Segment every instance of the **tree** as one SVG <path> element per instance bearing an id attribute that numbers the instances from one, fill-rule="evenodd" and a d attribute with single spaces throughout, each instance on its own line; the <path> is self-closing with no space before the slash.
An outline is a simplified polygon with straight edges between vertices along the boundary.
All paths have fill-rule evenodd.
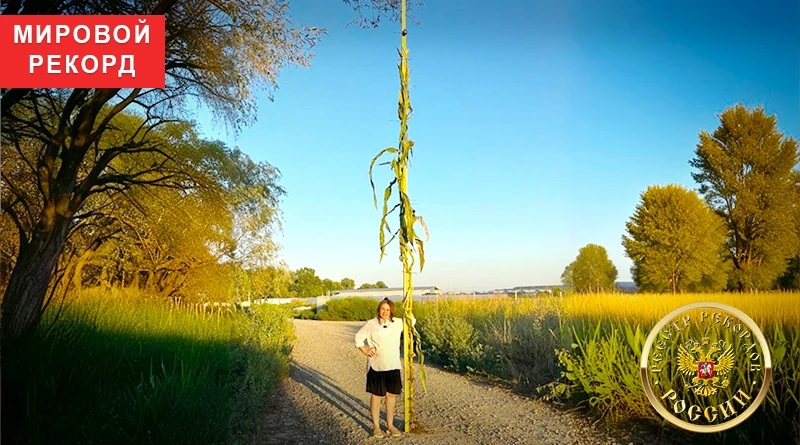
<path id="1" fill-rule="evenodd" d="M 398 17 L 398 12 L 400 0 L 344 0 L 344 2 L 352 7 L 358 13 L 358 17 L 352 21 L 362 27 L 377 27 L 380 23 L 382 19 L 387 18 L 395 21 Z M 410 2 L 404 2 L 406 7 L 409 20 L 414 20 L 412 15 L 415 8 L 423 4 L 422 0 L 415 0 Z"/>
<path id="2" fill-rule="evenodd" d="M 308 64 L 308 49 L 315 44 L 318 36 L 313 30 L 293 28 L 286 16 L 287 8 L 276 1 L 179 2 L 175 0 L 152 2 L 93 2 L 19 1 L 4 2 L 3 14 L 52 13 L 71 14 L 168 14 L 165 64 L 167 83 L 164 89 L 3 89 L 2 114 L 3 146 L 19 152 L 28 151 L 27 144 L 33 144 L 34 155 L 28 157 L 39 193 L 37 199 L 41 210 L 35 215 L 33 228 L 23 232 L 18 255 L 2 303 L 3 336 L 10 339 L 18 338 L 38 323 L 50 279 L 76 216 L 91 195 L 112 189 L 125 190 L 137 185 L 158 185 L 174 180 L 180 169 L 163 149 L 164 139 L 152 138 L 152 131 L 180 117 L 182 100 L 191 95 L 206 101 L 219 116 L 236 128 L 252 121 L 254 114 L 254 88 L 261 86 L 274 89 L 278 73 L 285 65 Z M 134 103 L 143 120 L 136 131 L 126 135 L 117 134 L 118 115 Z M 141 170 L 118 172 L 108 168 L 115 159 L 132 155 L 150 155 L 153 161 Z M 18 195 L 2 200 L 2 209 L 15 219 L 21 208 L 27 205 Z"/>
<path id="3" fill-rule="evenodd" d="M 282 263 L 278 265 L 272 265 L 248 271 L 253 276 L 254 284 L 254 298 L 268 297 L 285 298 L 292 298 L 297 295 L 292 289 L 294 285 L 294 273 L 288 269 L 286 265 Z"/>
<path id="4" fill-rule="evenodd" d="M 787 267 L 783 275 L 778 280 L 778 287 L 782 289 L 791 289 L 796 290 L 800 289 L 800 254 L 789 260 Z M 794 172 L 795 195 L 794 204 L 792 209 L 796 219 L 796 232 L 800 235 L 800 171 L 796 170 Z"/>
<path id="5" fill-rule="evenodd" d="M 384 282 L 379 280 L 375 283 L 364 283 L 360 285 L 358 289 L 375 289 L 388 288 L 388 287 Z"/>
<path id="6" fill-rule="evenodd" d="M 597 293 L 611 291 L 615 288 L 615 283 L 618 273 L 616 268 L 608 257 L 606 249 L 600 245 L 592 244 L 588 244 L 581 248 L 575 260 L 566 267 L 561 277 L 563 284 L 576 292 L 583 293 L 592 292 Z"/>
<path id="7" fill-rule="evenodd" d="M 331 292 L 343 289 L 341 283 L 327 278 L 322 280 L 322 284 L 323 294 L 327 294 Z"/>
<path id="8" fill-rule="evenodd" d="M 162 185 L 177 178 L 180 169 L 163 150 L 162 141 L 150 137 L 153 130 L 184 117 L 188 97 L 200 99 L 220 118 L 237 130 L 255 120 L 255 89 L 264 89 L 270 95 L 283 68 L 293 65 L 308 66 L 310 51 L 324 31 L 316 28 L 295 27 L 288 18 L 289 4 L 283 0 L 245 0 L 199 1 L 158 0 L 144 2 L 128 0 L 110 2 L 41 0 L 10 0 L 3 3 L 2 15 L 43 14 L 89 15 L 115 14 L 166 15 L 166 87 L 162 89 L 77 88 L 55 89 L 2 88 L 0 106 L 3 146 L 18 152 L 30 167 L 37 193 L 34 201 L 28 200 L 25 190 L 8 186 L 4 169 L 3 186 L 12 192 L 3 195 L 0 207 L 15 223 L 20 238 L 19 247 L 2 302 L 2 327 L 4 339 L 17 339 L 37 325 L 51 279 L 77 215 L 91 195 L 114 189 L 121 191 L 136 186 Z M 133 103 L 142 120 L 137 130 L 127 137 L 112 137 L 119 123 L 118 116 Z M 141 170 L 119 173 L 108 169 L 114 159 L 131 155 L 149 155 L 153 160 Z M 396 12 L 396 3 L 388 0 L 372 1 L 380 15 Z M 25 226 L 21 212 L 32 213 L 31 225 Z M 354 6 L 362 5 L 362 0 L 354 0 Z"/>
<path id="9" fill-rule="evenodd" d="M 238 149 L 230 149 L 220 142 L 200 140 L 191 124 L 171 124 L 165 127 L 181 137 L 171 138 L 162 150 L 174 159 L 183 159 L 184 171 L 191 177 L 192 187 L 134 187 L 121 193 L 114 190 L 94 194 L 84 203 L 81 216 L 71 227 L 63 258 L 67 265 L 65 272 L 75 290 L 80 290 L 85 280 L 90 284 L 140 287 L 176 299 L 224 301 L 231 298 L 228 281 L 235 279 L 234 292 L 241 299 L 253 293 L 252 282 L 241 268 L 255 261 L 266 261 L 270 256 L 270 226 L 276 222 L 277 198 L 284 192 L 277 184 L 277 176 L 268 163 L 254 163 Z M 5 180 L 17 188 L 31 182 L 31 173 L 16 163 L 21 158 L 13 151 L 3 159 L 11 164 L 4 172 L 18 172 Z M 125 172 L 137 169 L 149 159 L 132 155 L 115 158 L 109 166 L 116 172 Z M 260 246 L 256 249 L 242 244 L 239 234 L 244 223 L 251 237 L 260 236 Z M 19 243 L 15 243 L 9 251 L 17 251 Z M 0 220 L 11 223 L 6 214 Z M 16 237 L 4 238 L 12 243 Z"/>
<path id="10" fill-rule="evenodd" d="M 343 278 L 340 283 L 341 283 L 341 288 L 345 290 L 355 289 L 355 281 L 349 278 Z"/>
<path id="11" fill-rule="evenodd" d="M 734 287 L 741 291 L 770 288 L 787 267 L 787 260 L 800 252 L 800 235 L 797 231 L 796 212 L 792 211 L 797 205 L 793 170 L 799 161 L 797 141 L 778 132 L 776 116 L 768 116 L 762 107 L 750 110 L 739 104 L 724 110 L 719 116 L 720 124 L 713 134 L 701 130 L 694 157 L 689 164 L 698 170 L 691 175 L 700 185 L 700 192 L 708 204 L 724 219 L 728 232 L 727 250 L 733 265 L 732 280 Z"/>
<path id="12" fill-rule="evenodd" d="M 719 291 L 726 285 L 727 275 L 723 263 L 726 234 L 724 223 L 702 200 L 696 193 L 678 185 L 671 184 L 664 186 L 650 186 L 641 195 L 641 201 L 636 207 L 634 214 L 626 225 L 628 234 L 622 237 L 626 255 L 633 260 L 632 274 L 637 287 L 642 290 L 660 292 L 669 291 L 673 293 L 685 291 Z"/>
<path id="13" fill-rule="evenodd" d="M 779 278 L 778 283 L 779 288 L 788 290 L 789 289 L 795 290 L 800 289 L 800 257 L 795 257 L 788 262 L 788 266 L 783 275 Z"/>
<path id="14" fill-rule="evenodd" d="M 290 288 L 290 290 L 294 291 L 299 298 L 322 296 L 325 292 L 322 280 L 316 274 L 315 269 L 304 267 L 295 271 L 294 277 L 294 284 Z"/>

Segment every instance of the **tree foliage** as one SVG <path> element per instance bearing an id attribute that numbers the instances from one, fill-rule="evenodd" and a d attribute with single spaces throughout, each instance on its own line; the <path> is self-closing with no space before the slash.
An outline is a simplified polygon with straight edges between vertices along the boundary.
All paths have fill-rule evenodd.
<path id="1" fill-rule="evenodd" d="M 271 241 L 271 227 L 277 223 L 279 198 L 284 193 L 278 182 L 278 171 L 266 162 L 256 163 L 237 149 L 231 149 L 218 141 L 209 141 L 199 138 L 191 124 L 173 122 L 150 134 L 163 140 L 161 150 L 179 170 L 181 180 L 162 187 L 133 186 L 124 190 L 110 189 L 91 195 L 71 226 L 62 259 L 68 266 L 65 270 L 71 284 L 78 290 L 85 284 L 92 286 L 133 286 L 174 298 L 189 301 L 205 300 L 224 301 L 237 294 L 252 293 L 252 276 L 243 270 L 255 264 L 267 264 L 272 260 L 276 248 Z M 22 193 L 20 189 L 34 177 L 17 150 L 4 158 L 4 183 L 17 190 L 17 199 Z M 17 212 L 4 215 L 1 219 L 8 226 L 12 214 L 24 216 L 17 230 L 23 233 L 23 242 L 27 242 L 35 215 L 21 203 L 26 202 L 42 207 L 33 192 L 11 207 Z M 108 167 L 119 174 L 143 169 L 150 161 L 149 156 L 133 155 L 116 157 Z M 20 242 L 2 251 L 15 253 L 19 250 Z M 136 118 L 122 115 L 119 122 L 137 122 Z"/>
<path id="2" fill-rule="evenodd" d="M 308 267 L 303 267 L 294 272 L 294 282 L 291 289 L 296 293 L 297 297 L 314 297 L 324 295 L 325 291 L 323 286 L 322 279 L 316 275 L 316 270 Z"/>
<path id="3" fill-rule="evenodd" d="M 649 292 L 718 291 L 725 287 L 727 278 L 723 259 L 726 234 L 723 220 L 709 208 L 696 193 L 678 185 L 671 184 L 664 186 L 650 186 L 641 195 L 641 201 L 636 207 L 634 214 L 626 224 L 627 235 L 623 235 L 623 243 L 627 256 L 633 260 L 632 275 L 638 289 Z"/>
<path id="4" fill-rule="evenodd" d="M 363 27 L 378 27 L 383 19 L 393 21 L 398 20 L 401 0 L 344 0 L 344 2 L 352 7 L 357 13 L 357 17 L 352 22 Z M 414 12 L 417 7 L 421 7 L 423 3 L 422 0 L 414 0 L 407 3 L 408 18 L 414 21 Z"/>
<path id="5" fill-rule="evenodd" d="M 364 283 L 358 287 L 360 288 L 358 289 L 384 289 L 389 287 L 384 283 L 385 282 L 379 280 L 375 283 Z"/>
<path id="6" fill-rule="evenodd" d="M 3 162 L 3 181 L 2 212 L 9 215 L 20 239 L 2 301 L 2 327 L 5 338 L 18 339 L 38 323 L 47 293 L 73 228 L 85 206 L 107 192 L 124 192 L 135 186 L 184 185 L 188 179 L 182 175 L 182 165 L 163 150 L 169 141 L 152 135 L 168 123 L 187 119 L 187 100 L 198 100 L 209 106 L 214 115 L 236 130 L 254 121 L 256 92 L 261 89 L 271 95 L 281 71 L 288 66 L 308 66 L 311 50 L 325 30 L 294 25 L 289 18 L 289 3 L 284 0 L 252 0 L 197 1 L 157 0 L 100 2 L 84 0 L 12 0 L 3 2 L 1 14 L 102 15 L 166 15 L 166 88 L 153 89 L 86 88 L 66 89 L 3 88 L 0 110 L 3 146 L 17 153 L 19 162 L 15 167 Z M 140 121 L 132 131 L 123 131 L 126 110 L 134 110 Z M 113 165 L 128 157 L 147 158 L 149 162 L 121 162 L 139 169 L 116 171 Z M 264 234 L 257 234 L 256 240 L 243 240 L 250 232 L 243 232 L 239 240 L 257 249 Z M 14 180 L 19 168 L 27 171 L 27 184 Z M 392 12 L 391 4 L 381 14 Z"/>
<path id="7" fill-rule="evenodd" d="M 355 281 L 349 278 L 344 278 L 340 281 L 335 281 L 328 278 L 320 278 L 316 273 L 315 269 L 308 267 L 304 267 L 297 270 L 293 273 L 294 280 L 289 289 L 298 297 L 303 298 L 322 296 L 334 291 L 351 289 L 355 289 Z M 359 289 L 364 289 L 363 285 Z"/>
<path id="8" fill-rule="evenodd" d="M 355 282 L 353 279 L 347 278 L 343 278 L 341 281 L 341 285 L 343 290 L 346 290 L 355 289 Z"/>
<path id="9" fill-rule="evenodd" d="M 575 260 L 566 267 L 561 277 L 563 284 L 576 292 L 583 293 L 595 292 L 593 293 L 612 291 L 615 287 L 615 282 L 619 272 L 608 257 L 606 249 L 602 246 L 594 244 L 588 244 L 580 249 Z"/>
<path id="10" fill-rule="evenodd" d="M 778 287 L 782 289 L 789 289 L 796 290 L 800 289 L 800 254 L 799 254 L 788 261 L 788 265 L 783 275 L 778 280 Z M 794 172 L 794 183 L 795 197 L 792 211 L 796 219 L 796 230 L 799 235 L 800 233 L 800 171 L 796 170 Z"/>
<path id="11" fill-rule="evenodd" d="M 763 108 L 749 109 L 739 104 L 724 110 L 719 116 L 720 125 L 711 134 L 701 130 L 694 157 L 689 164 L 698 170 L 691 176 L 700 184 L 700 192 L 708 203 L 725 221 L 728 233 L 727 249 L 733 265 L 732 280 L 734 287 L 740 290 L 769 289 L 786 269 L 787 260 L 800 252 L 800 237 L 797 220 L 796 168 L 799 158 L 796 140 L 779 133 L 776 116 L 766 114 Z"/>

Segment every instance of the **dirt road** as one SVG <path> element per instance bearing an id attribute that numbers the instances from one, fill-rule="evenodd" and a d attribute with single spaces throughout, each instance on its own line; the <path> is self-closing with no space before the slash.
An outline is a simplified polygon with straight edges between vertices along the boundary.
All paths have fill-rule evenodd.
<path id="1" fill-rule="evenodd" d="M 624 433 L 610 433 L 579 415 L 562 412 L 545 403 L 517 395 L 506 389 L 475 379 L 426 366 L 428 389 L 427 395 L 417 384 L 417 416 L 426 432 L 408 434 L 401 437 L 371 438 L 371 422 L 368 409 L 369 397 L 365 390 L 366 357 L 355 348 L 353 338 L 362 323 L 294 320 L 297 334 L 290 377 L 272 398 L 255 444 L 368 444 L 381 443 L 404 444 L 583 444 L 638 444 L 644 441 Z M 398 398 L 396 426 L 402 430 L 403 406 L 402 396 Z"/>

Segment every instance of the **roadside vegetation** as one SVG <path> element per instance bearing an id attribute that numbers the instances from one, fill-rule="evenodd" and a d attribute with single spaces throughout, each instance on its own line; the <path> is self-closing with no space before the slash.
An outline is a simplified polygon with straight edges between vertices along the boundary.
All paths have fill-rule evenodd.
<path id="1" fill-rule="evenodd" d="M 137 291 L 104 291 L 93 288 L 71 298 L 57 317 L 57 308 L 47 311 L 37 332 L 23 341 L 3 350 L 3 441 L 20 444 L 81 443 L 139 443 L 162 444 L 187 443 L 249 443 L 263 414 L 266 398 L 287 374 L 294 333 L 289 318 L 288 308 L 264 304 L 248 312 L 226 310 L 211 312 L 201 308 L 177 307 Z"/>
<path id="2" fill-rule="evenodd" d="M 759 410 L 740 426 L 727 432 L 702 436 L 700 443 L 796 443 L 800 426 L 800 350 L 793 346 L 800 343 L 800 295 L 795 292 L 765 292 L 761 293 L 628 294 L 620 293 L 581 294 L 519 298 L 467 299 L 442 299 L 417 302 L 415 312 L 427 360 L 454 372 L 471 374 L 504 381 L 520 393 L 547 400 L 565 408 L 578 408 L 612 426 L 638 422 L 653 428 L 662 427 L 680 436 L 683 432 L 662 420 L 649 403 L 642 387 L 639 364 L 642 349 L 647 335 L 658 320 L 673 309 L 692 302 L 711 301 L 732 305 L 752 317 L 764 332 L 772 354 L 773 381 L 767 398 Z M 358 321 L 374 316 L 375 300 L 342 299 L 347 308 L 363 307 L 363 313 L 334 309 L 338 320 Z"/>

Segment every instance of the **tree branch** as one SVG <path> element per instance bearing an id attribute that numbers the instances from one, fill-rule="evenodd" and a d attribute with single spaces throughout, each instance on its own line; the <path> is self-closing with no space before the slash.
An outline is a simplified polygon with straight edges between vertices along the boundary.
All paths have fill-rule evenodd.
<path id="1" fill-rule="evenodd" d="M 18 231 L 20 245 L 20 249 L 27 247 L 28 243 L 27 237 L 24 229 L 16 213 L 13 208 L 13 203 L 10 204 L 5 201 L 0 201 L 0 210 L 5 211 L 10 217 L 12 221 L 16 227 Z"/>

